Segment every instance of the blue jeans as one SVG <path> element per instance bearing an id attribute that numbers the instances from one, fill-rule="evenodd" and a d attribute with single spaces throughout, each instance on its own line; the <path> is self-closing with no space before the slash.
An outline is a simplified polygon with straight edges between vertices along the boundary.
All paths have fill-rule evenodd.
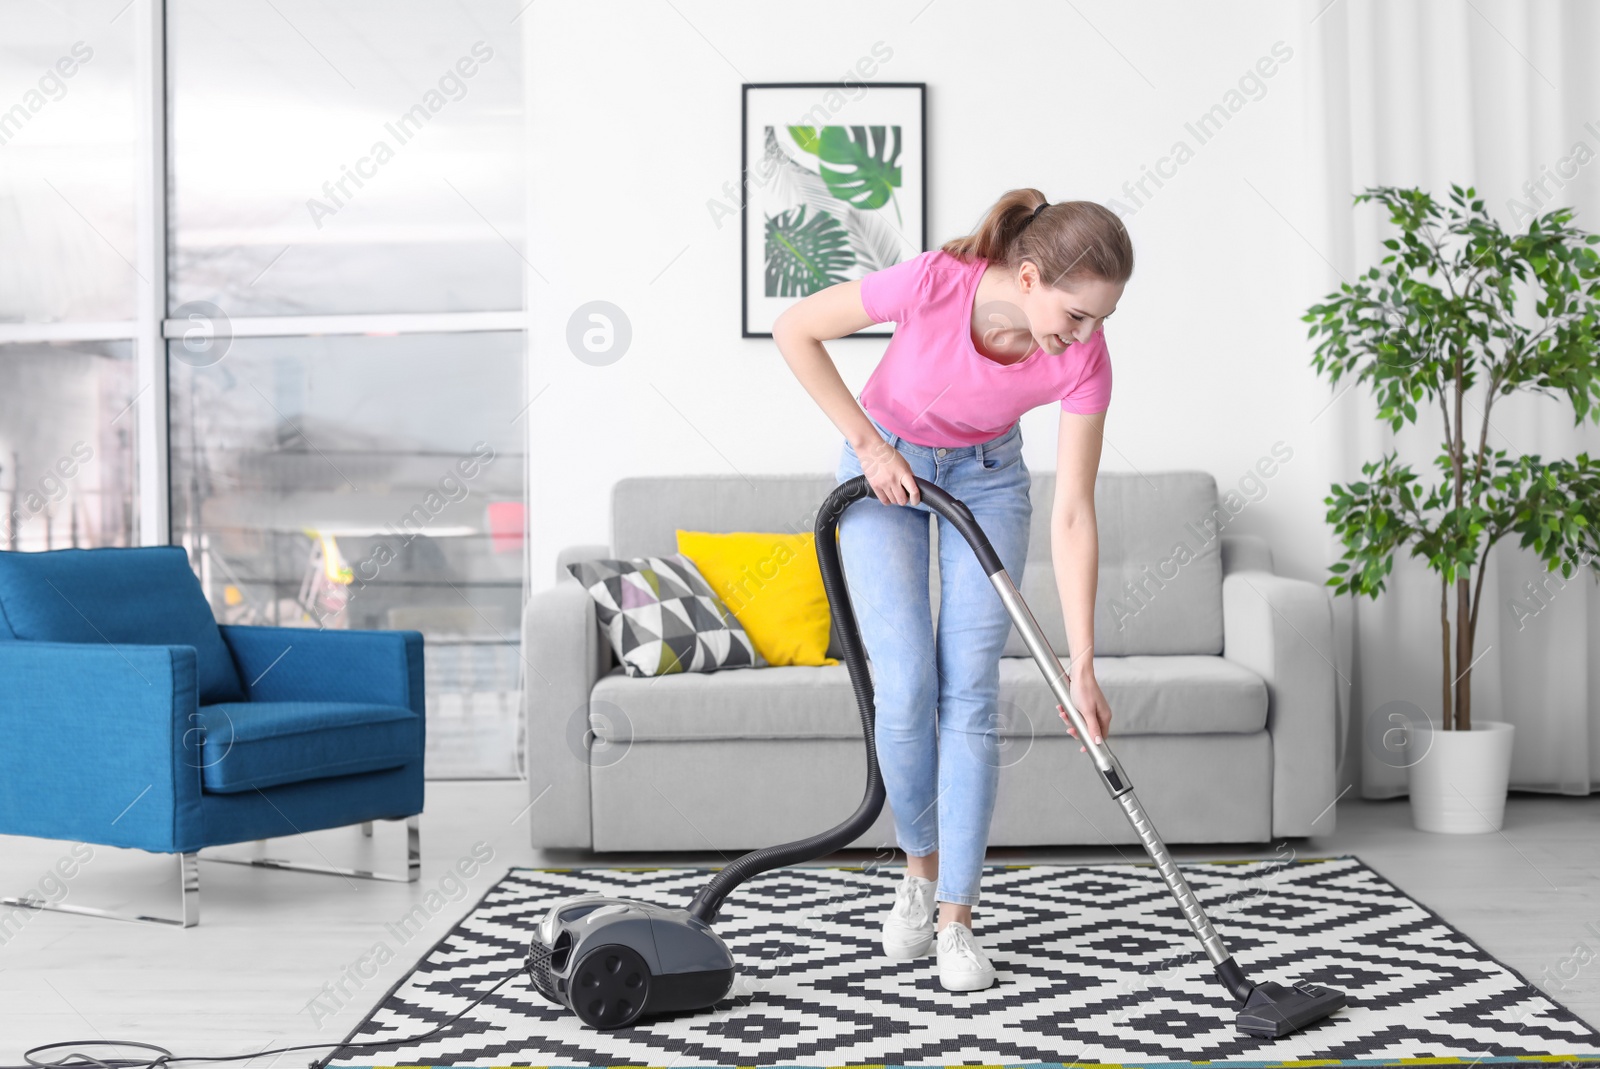
<path id="1" fill-rule="evenodd" d="M 975 905 L 1002 762 L 997 751 L 999 658 L 1013 623 L 965 537 L 927 504 L 886 506 L 871 495 L 847 506 L 839 522 L 840 549 L 849 593 L 869 660 L 875 693 L 877 754 L 900 849 L 918 857 L 940 850 L 936 900 Z M 1014 583 L 1021 583 L 1031 523 L 1031 475 L 1023 459 L 1020 421 L 1002 435 L 974 446 L 939 448 L 908 442 L 871 420 L 881 437 L 905 457 L 913 472 L 966 504 L 990 541 Z M 939 525 L 940 603 L 935 637 L 929 591 L 930 514 Z M 863 473 L 860 460 L 847 440 L 836 473 L 836 484 Z"/>

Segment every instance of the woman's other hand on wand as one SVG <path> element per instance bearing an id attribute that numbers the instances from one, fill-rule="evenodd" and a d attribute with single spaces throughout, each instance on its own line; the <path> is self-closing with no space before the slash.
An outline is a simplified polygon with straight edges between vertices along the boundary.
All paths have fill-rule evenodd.
<path id="1" fill-rule="evenodd" d="M 1083 673 L 1069 677 L 1069 692 L 1075 707 L 1083 718 L 1095 743 L 1101 743 L 1110 730 L 1111 710 L 1094 677 Z M 1058 713 L 1068 726 L 1068 733 L 1076 738 L 1077 731 L 1062 705 L 1057 704 Z M 1080 746 L 1080 752 L 1086 752 L 1086 746 Z"/>

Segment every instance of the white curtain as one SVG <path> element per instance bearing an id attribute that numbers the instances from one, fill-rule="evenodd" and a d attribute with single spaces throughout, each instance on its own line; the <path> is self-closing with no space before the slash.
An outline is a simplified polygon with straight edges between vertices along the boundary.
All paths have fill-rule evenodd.
<path id="1" fill-rule="evenodd" d="M 1600 10 L 1584 0 L 1331 0 L 1304 0 L 1299 10 L 1306 57 L 1310 226 L 1304 236 L 1317 250 L 1314 301 L 1379 264 L 1393 228 L 1381 203 L 1352 204 L 1353 196 L 1370 185 L 1420 186 L 1447 207 L 1450 183 L 1473 187 L 1507 231 L 1525 231 L 1529 216 L 1567 205 L 1577 210 L 1572 225 L 1600 233 L 1600 84 L 1592 55 L 1600 34 Z M 1591 568 L 1564 580 L 1509 534 L 1495 544 L 1485 576 L 1472 667 L 1472 719 L 1501 719 L 1516 725 L 1511 788 L 1586 795 L 1600 782 L 1600 587 Z M 1377 600 L 1339 595 L 1336 617 L 1346 630 L 1349 722 L 1341 779 L 1371 799 L 1406 793 L 1405 758 L 1383 746 L 1391 715 L 1410 709 L 1440 723 L 1442 665 L 1439 576 L 1401 549 L 1386 590 Z M 1426 417 L 1396 433 L 1378 422 L 1368 387 L 1362 383 L 1337 398 L 1315 423 L 1342 482 L 1361 479 L 1360 466 L 1394 448 L 1426 484 L 1437 481 L 1443 423 L 1436 400 L 1418 411 Z M 1516 394 L 1499 399 L 1490 413 L 1489 446 L 1548 459 L 1600 454 L 1600 428 L 1588 420 L 1577 426 L 1567 398 Z M 1474 439 L 1483 417 L 1481 388 L 1466 409 L 1465 426 Z M 1328 560 L 1342 553 L 1329 528 Z M 1448 615 L 1456 620 L 1453 590 Z"/>

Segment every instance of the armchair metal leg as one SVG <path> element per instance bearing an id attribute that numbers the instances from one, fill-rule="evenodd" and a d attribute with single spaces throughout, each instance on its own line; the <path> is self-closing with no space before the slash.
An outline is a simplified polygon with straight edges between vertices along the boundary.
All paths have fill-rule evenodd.
<path id="1" fill-rule="evenodd" d="M 46 910 L 114 920 L 167 925 L 189 928 L 195 926 L 199 919 L 198 856 L 194 851 L 176 855 L 179 871 L 179 917 L 163 917 L 144 914 L 131 914 L 62 902 L 53 904 L 41 899 L 23 898 L 0 898 L 0 905 L 36 910 Z"/>
<path id="2" fill-rule="evenodd" d="M 202 855 L 201 860 L 221 862 L 302 872 L 328 874 L 391 882 L 417 882 L 420 877 L 420 839 L 419 816 L 413 815 L 405 819 L 407 846 L 406 867 L 404 873 L 383 873 L 361 869 L 344 868 L 328 865 L 316 865 L 271 858 L 242 858 Z M 372 822 L 364 822 L 362 828 L 365 835 L 371 835 Z"/>

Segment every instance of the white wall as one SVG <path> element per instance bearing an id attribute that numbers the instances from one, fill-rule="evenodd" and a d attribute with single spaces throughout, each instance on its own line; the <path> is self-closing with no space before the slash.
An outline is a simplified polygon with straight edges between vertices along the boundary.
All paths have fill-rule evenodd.
<path id="1" fill-rule="evenodd" d="M 1276 3 L 974 2 L 750 4 L 680 0 L 662 3 L 538 4 L 528 10 L 533 111 L 531 239 L 533 321 L 530 425 L 532 587 L 552 583 L 555 551 L 568 543 L 608 541 L 609 488 L 625 474 L 833 471 L 842 436 L 799 385 L 770 339 L 741 339 L 739 222 L 714 223 L 706 205 L 739 179 L 741 81 L 835 81 L 879 40 L 893 50 L 875 80 L 928 82 L 929 248 L 970 230 L 1006 188 L 1035 185 L 1051 200 L 1121 201 L 1135 246 L 1136 271 L 1106 332 L 1116 377 L 1102 465 L 1105 470 L 1205 469 L 1230 488 L 1281 440 L 1295 452 L 1229 529 L 1267 536 L 1282 572 L 1320 581 L 1332 552 L 1321 503 L 1331 477 L 1348 477 L 1319 442 L 1320 411 L 1333 393 L 1312 369 L 1302 312 L 1338 281 L 1308 240 L 1303 113 L 1309 26 L 1298 8 Z M 598 298 L 618 304 L 632 321 L 632 347 L 618 363 L 596 368 L 573 357 L 564 338 L 574 308 Z M 847 383 L 858 391 L 882 354 L 886 339 L 842 339 L 827 344 Z M 1055 470 L 1056 408 L 1042 407 L 1023 417 L 1028 465 Z M 1188 126 L 1234 91 L 1236 112 L 1203 144 Z M 1123 189 L 1165 158 L 1169 177 L 1139 201 Z M 1255 89 L 1239 84 L 1260 63 L 1276 72 Z M 1180 141 L 1194 154 L 1175 169 L 1170 156 Z"/>

